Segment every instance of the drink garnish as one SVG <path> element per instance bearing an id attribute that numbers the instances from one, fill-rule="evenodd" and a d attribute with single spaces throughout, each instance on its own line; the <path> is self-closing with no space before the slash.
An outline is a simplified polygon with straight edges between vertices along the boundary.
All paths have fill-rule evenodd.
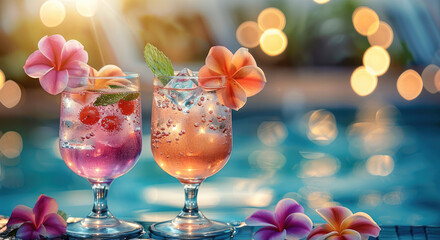
<path id="1" fill-rule="evenodd" d="M 114 104 L 120 101 L 120 100 L 131 101 L 136 99 L 139 97 L 140 93 L 109 93 L 107 94 L 101 94 L 95 101 L 93 105 L 96 106 L 106 106 Z"/>
<path id="2" fill-rule="evenodd" d="M 81 122 L 87 125 L 93 125 L 97 123 L 99 121 L 100 117 L 99 111 L 94 107 L 92 106 L 86 106 L 81 110 L 79 119 L 80 119 Z"/>
<path id="3" fill-rule="evenodd" d="M 261 68 L 257 67 L 256 61 L 246 48 L 240 48 L 234 54 L 225 47 L 221 46 L 215 46 L 211 48 L 205 61 L 205 65 L 200 69 L 198 74 L 199 78 L 199 85 L 203 88 L 211 88 L 214 86 L 219 85 L 219 76 L 226 76 L 226 81 L 221 88 L 217 89 L 217 95 L 221 103 L 229 108 L 237 110 L 244 106 L 247 100 L 247 97 L 253 96 L 260 92 L 265 87 L 266 79 L 264 73 Z"/>
<path id="4" fill-rule="evenodd" d="M 146 62 L 148 66 L 155 76 L 157 76 L 163 85 L 164 86 L 168 83 L 169 79 L 170 78 L 165 78 L 160 76 L 174 76 L 174 70 L 170 60 L 169 59 L 164 53 L 148 42 L 144 50 L 144 55 Z"/>

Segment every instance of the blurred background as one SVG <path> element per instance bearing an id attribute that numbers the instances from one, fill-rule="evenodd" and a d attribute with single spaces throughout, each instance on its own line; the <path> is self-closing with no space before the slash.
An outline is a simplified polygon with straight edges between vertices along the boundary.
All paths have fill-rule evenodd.
<path id="1" fill-rule="evenodd" d="M 148 41 L 166 53 L 178 69 L 186 67 L 196 70 L 201 68 L 210 46 L 223 45 L 234 51 L 241 46 L 248 47 L 267 76 L 267 87 L 258 95 L 249 99 L 245 107 L 233 115 L 234 143 L 232 155 L 225 168 L 202 184 L 198 200 L 207 217 L 230 221 L 241 221 L 259 208 L 272 209 L 280 199 L 290 197 L 300 202 L 314 222 L 323 222 L 313 209 L 326 206 L 343 205 L 353 210 L 367 212 L 381 225 L 440 225 L 440 197 L 440 95 L 440 1 L 430 0 L 200 0 L 0 0 L 0 214 L 9 215 L 16 204 L 33 205 L 41 193 L 56 198 L 62 210 L 75 217 L 84 217 L 91 210 L 92 196 L 88 182 L 70 171 L 61 158 L 58 149 L 58 135 L 60 96 L 52 96 L 42 90 L 37 80 L 27 77 L 22 68 L 29 54 L 36 50 L 39 39 L 46 35 L 61 34 L 67 39 L 78 39 L 89 53 L 89 64 L 97 69 L 107 64 L 119 64 L 124 70 L 141 73 L 143 113 L 143 151 L 138 163 L 131 171 L 114 182 L 109 194 L 110 208 L 117 217 L 148 221 L 168 220 L 176 215 L 183 203 L 183 191 L 178 181 L 161 170 L 155 163 L 150 150 L 150 126 L 152 87 L 152 76 L 143 59 L 143 47 Z"/>

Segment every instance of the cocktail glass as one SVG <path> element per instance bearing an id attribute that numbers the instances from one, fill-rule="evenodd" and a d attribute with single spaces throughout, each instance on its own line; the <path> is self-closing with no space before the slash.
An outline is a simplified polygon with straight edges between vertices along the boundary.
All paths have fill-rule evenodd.
<path id="1" fill-rule="evenodd" d="M 69 84 L 74 86 L 66 89 L 62 94 L 60 120 L 59 145 L 62 157 L 68 167 L 74 172 L 89 181 L 93 189 L 94 201 L 91 213 L 81 221 L 68 224 L 67 233 L 70 237 L 81 238 L 121 238 L 139 235 L 143 230 L 142 226 L 137 223 L 122 221 L 114 217 L 108 209 L 107 202 L 107 194 L 111 183 L 118 177 L 128 172 L 136 163 L 141 152 L 142 144 L 141 105 L 139 89 L 139 74 L 127 74 L 126 76 L 114 77 L 73 77 L 69 78 Z"/>
<path id="2" fill-rule="evenodd" d="M 199 186 L 206 178 L 213 175 L 223 168 L 230 157 L 232 146 L 232 129 L 231 110 L 220 103 L 217 92 L 224 90 L 225 76 L 220 76 L 212 79 L 210 86 L 199 87 L 199 78 L 190 76 L 163 76 L 154 78 L 154 83 L 151 128 L 151 147 L 154 158 L 158 165 L 166 172 L 177 179 L 184 185 L 185 201 L 182 211 L 172 220 L 151 225 L 150 230 L 153 236 L 165 238 L 194 239 L 231 236 L 235 230 L 231 225 L 224 223 L 207 219 L 198 208 L 197 197 Z M 170 82 L 164 87 L 162 82 Z"/>

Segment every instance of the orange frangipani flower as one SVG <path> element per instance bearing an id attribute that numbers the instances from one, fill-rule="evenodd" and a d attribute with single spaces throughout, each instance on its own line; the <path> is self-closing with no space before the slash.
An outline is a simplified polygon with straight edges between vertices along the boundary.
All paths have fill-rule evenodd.
<path id="1" fill-rule="evenodd" d="M 253 96 L 260 92 L 264 87 L 266 80 L 264 73 L 257 65 L 253 57 L 246 48 L 240 48 L 234 54 L 225 47 L 221 46 L 215 46 L 211 48 L 205 61 L 205 65 L 198 72 L 200 86 L 210 88 L 217 83 L 218 86 L 218 78 L 214 77 L 224 75 L 226 78 L 226 82 L 224 88 L 218 89 L 217 92 L 218 97 L 221 103 L 229 108 L 237 110 L 244 106 L 247 100 L 247 97 Z"/>

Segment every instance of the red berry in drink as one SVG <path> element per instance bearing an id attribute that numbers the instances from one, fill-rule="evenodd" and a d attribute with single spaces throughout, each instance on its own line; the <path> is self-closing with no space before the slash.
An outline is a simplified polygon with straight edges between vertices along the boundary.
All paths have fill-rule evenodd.
<path id="1" fill-rule="evenodd" d="M 122 99 L 118 102 L 118 106 L 120 110 L 123 115 L 130 115 L 134 112 L 135 108 L 135 102 L 134 100 L 130 101 L 126 101 Z"/>
<path id="2" fill-rule="evenodd" d="M 107 116 L 102 119 L 100 124 L 103 129 L 109 132 L 119 131 L 121 127 L 121 125 L 119 117 L 113 115 L 111 116 Z"/>
<path id="3" fill-rule="evenodd" d="M 99 121 L 100 117 L 98 110 L 95 107 L 91 106 L 86 106 L 81 110 L 79 118 L 81 122 L 87 125 L 93 125 L 97 123 Z"/>

